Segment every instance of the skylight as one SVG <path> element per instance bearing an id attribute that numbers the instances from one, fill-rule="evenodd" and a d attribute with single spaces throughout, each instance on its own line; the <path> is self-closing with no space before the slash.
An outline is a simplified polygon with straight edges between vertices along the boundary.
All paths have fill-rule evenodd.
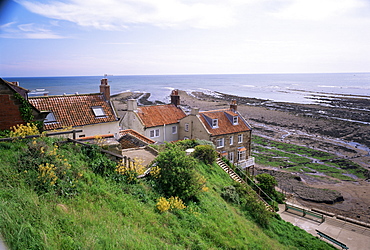
<path id="1" fill-rule="evenodd" d="M 56 122 L 56 119 L 53 112 L 50 112 L 46 117 L 44 120 L 44 123 L 49 123 Z"/>
<path id="2" fill-rule="evenodd" d="M 95 106 L 97 107 L 92 107 L 92 109 L 94 113 L 94 114 L 96 117 L 100 117 L 105 116 L 105 114 L 103 108 L 100 106 Z"/>

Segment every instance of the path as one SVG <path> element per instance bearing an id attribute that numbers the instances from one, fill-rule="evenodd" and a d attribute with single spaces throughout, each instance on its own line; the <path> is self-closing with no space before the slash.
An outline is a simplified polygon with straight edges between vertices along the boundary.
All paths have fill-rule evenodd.
<path id="1" fill-rule="evenodd" d="M 285 211 L 285 205 L 281 204 L 283 205 L 279 205 L 279 213 L 282 219 L 289 222 L 315 236 L 318 236 L 316 230 L 320 231 L 345 244 L 351 250 L 358 250 L 369 249 L 370 243 L 370 228 L 363 227 L 355 224 L 334 218 L 329 217 L 325 217 L 325 221 L 322 223 L 306 218 L 289 211 Z"/>

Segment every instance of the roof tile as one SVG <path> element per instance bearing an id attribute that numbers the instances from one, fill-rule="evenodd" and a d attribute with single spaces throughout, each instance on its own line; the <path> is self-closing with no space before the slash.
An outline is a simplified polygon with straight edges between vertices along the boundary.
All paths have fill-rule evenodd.
<path id="1" fill-rule="evenodd" d="M 182 109 L 175 106 L 175 105 L 171 104 L 168 104 L 164 105 L 148 106 L 138 107 L 137 113 L 140 118 L 143 122 L 146 127 L 150 127 L 161 126 L 165 125 L 170 124 L 178 123 L 178 121 L 186 116 L 186 115 Z"/>
<path id="2" fill-rule="evenodd" d="M 29 102 L 34 106 L 41 111 L 52 111 L 56 119 L 56 122 L 47 123 L 43 124 L 46 130 L 58 129 L 71 126 L 74 127 L 108 122 L 112 122 L 118 120 L 110 104 L 106 102 L 102 94 L 83 94 L 79 95 L 52 96 L 34 97 L 30 97 Z M 96 106 L 100 107 L 104 110 L 105 116 L 100 117 L 96 117 L 91 107 L 96 107 Z"/>

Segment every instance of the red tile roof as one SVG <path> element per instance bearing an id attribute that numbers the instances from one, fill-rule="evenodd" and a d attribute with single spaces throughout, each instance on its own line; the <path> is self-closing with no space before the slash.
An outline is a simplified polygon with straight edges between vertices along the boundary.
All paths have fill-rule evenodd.
<path id="1" fill-rule="evenodd" d="M 234 112 L 229 109 L 224 109 L 222 110 L 217 110 L 200 112 L 200 119 L 205 126 L 212 135 L 220 135 L 238 133 L 247 131 L 251 130 L 249 126 L 239 114 L 239 113 Z M 234 125 L 233 126 L 232 120 L 231 120 L 226 116 L 228 115 L 229 115 L 233 117 L 238 115 L 238 124 Z M 218 120 L 218 127 L 216 128 L 212 128 L 210 122 L 211 124 L 213 118 Z"/>
<path id="2" fill-rule="evenodd" d="M 165 124 L 171 124 L 178 123 L 178 121 L 186 116 L 186 115 L 182 109 L 175 106 L 176 105 L 170 104 L 165 105 L 148 106 L 138 107 L 137 109 L 137 113 L 140 118 L 145 126 L 145 127 L 149 127 L 162 126 Z"/>
<path id="3" fill-rule="evenodd" d="M 120 136 L 121 137 L 125 135 L 129 134 L 141 140 L 142 141 L 143 141 L 148 144 L 154 144 L 155 142 L 155 141 L 141 134 L 134 130 L 130 129 L 125 129 L 127 130 L 123 130 L 119 132 Z"/>
<path id="4" fill-rule="evenodd" d="M 42 111 L 52 111 L 56 119 L 56 122 L 47 123 L 43 124 L 46 130 L 57 129 L 72 126 L 72 127 L 117 121 L 118 119 L 115 114 L 113 109 L 108 102 L 106 102 L 102 94 L 82 94 L 80 95 L 50 96 L 36 97 L 30 97 L 29 102 L 38 109 Z M 104 110 L 105 116 L 96 117 L 91 107 L 100 107 Z"/>

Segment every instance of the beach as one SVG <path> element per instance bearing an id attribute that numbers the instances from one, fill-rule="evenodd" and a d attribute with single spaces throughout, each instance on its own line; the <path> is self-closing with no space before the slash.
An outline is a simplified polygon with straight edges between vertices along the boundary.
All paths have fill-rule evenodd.
<path id="1" fill-rule="evenodd" d="M 370 171 L 370 160 L 369 150 L 370 144 L 370 128 L 368 124 L 370 120 L 370 112 L 365 109 L 370 106 L 369 98 L 347 97 L 341 97 L 329 98 L 325 96 L 317 96 L 318 100 L 317 104 L 279 103 L 261 99 L 242 97 L 220 93 L 212 94 L 200 92 L 188 92 L 179 90 L 180 102 L 184 110 L 189 110 L 193 107 L 198 107 L 201 111 L 228 108 L 231 100 L 237 100 L 239 112 L 253 128 L 253 134 L 277 141 L 299 145 L 335 154 L 340 158 L 349 159 Z M 370 183 L 364 180 L 348 181 L 332 181 L 325 179 L 311 178 L 303 173 L 294 174 L 300 176 L 302 187 L 307 187 L 307 192 L 312 192 L 312 188 L 317 191 L 324 189 L 334 190 L 340 193 L 344 200 L 336 200 L 333 205 L 329 202 L 309 201 L 302 199 L 297 194 L 293 195 L 296 202 L 309 207 L 314 207 L 357 219 L 369 222 L 370 206 L 370 196 L 365 192 L 370 189 Z M 119 115 L 122 116 L 127 108 L 126 103 L 127 99 L 133 98 L 146 105 L 162 102 L 148 102 L 150 94 L 125 92 L 111 97 Z M 256 165 L 257 169 L 268 171 L 286 172 L 285 170 Z M 284 182 L 291 183 L 291 179 L 276 175 L 280 185 L 284 187 Z M 339 198 L 334 195 L 333 200 Z M 355 110 L 352 105 L 357 105 Z"/>

